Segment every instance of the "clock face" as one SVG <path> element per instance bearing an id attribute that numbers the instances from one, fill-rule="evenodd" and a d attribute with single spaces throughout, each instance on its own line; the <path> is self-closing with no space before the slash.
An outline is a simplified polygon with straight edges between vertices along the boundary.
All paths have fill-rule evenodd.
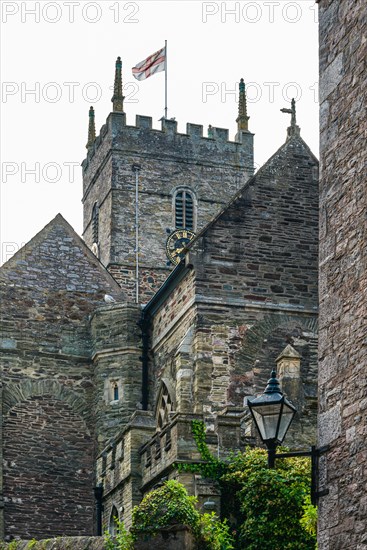
<path id="1" fill-rule="evenodd" d="M 166 252 L 167 256 L 172 263 L 176 265 L 179 263 L 184 256 L 184 251 L 189 242 L 195 237 L 195 233 L 189 230 L 183 229 L 177 229 L 170 234 L 167 240 L 166 245 Z"/>

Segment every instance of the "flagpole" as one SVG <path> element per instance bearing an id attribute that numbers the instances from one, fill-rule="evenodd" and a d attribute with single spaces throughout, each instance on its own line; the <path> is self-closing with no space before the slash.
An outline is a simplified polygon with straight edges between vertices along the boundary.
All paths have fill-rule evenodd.
<path id="1" fill-rule="evenodd" d="M 167 119 L 167 40 L 165 40 L 165 119 Z"/>

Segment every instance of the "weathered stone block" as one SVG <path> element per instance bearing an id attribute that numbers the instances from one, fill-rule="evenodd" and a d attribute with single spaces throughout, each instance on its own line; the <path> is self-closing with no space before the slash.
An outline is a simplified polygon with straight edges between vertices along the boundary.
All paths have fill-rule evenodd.
<path id="1" fill-rule="evenodd" d="M 173 526 L 170 528 L 162 529 L 158 534 L 154 536 L 138 532 L 137 533 L 137 541 L 134 546 L 135 550 L 194 550 L 195 546 L 193 536 L 188 528 L 184 526 Z"/>

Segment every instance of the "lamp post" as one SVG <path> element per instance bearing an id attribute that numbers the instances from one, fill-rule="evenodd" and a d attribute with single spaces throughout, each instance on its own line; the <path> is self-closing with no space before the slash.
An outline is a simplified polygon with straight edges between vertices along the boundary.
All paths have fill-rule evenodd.
<path id="1" fill-rule="evenodd" d="M 313 445 L 310 451 L 300 451 L 276 454 L 276 447 L 282 443 L 296 413 L 296 408 L 284 396 L 280 388 L 279 382 L 276 377 L 276 372 L 273 370 L 264 393 L 259 397 L 248 400 L 248 405 L 253 419 L 262 441 L 267 446 L 268 452 L 268 468 L 275 468 L 275 459 L 280 458 L 303 456 L 311 457 L 311 502 L 316 505 L 319 497 L 328 494 L 328 490 L 318 491 L 318 457 L 329 449 L 327 445 L 317 450 Z"/>
<path id="2" fill-rule="evenodd" d="M 267 446 L 268 452 L 268 467 L 273 469 L 275 465 L 276 447 L 282 443 L 290 425 L 296 413 L 296 409 L 284 396 L 280 388 L 279 382 L 276 376 L 276 372 L 273 370 L 263 395 L 248 401 L 248 405 L 258 431 L 263 442 Z"/>

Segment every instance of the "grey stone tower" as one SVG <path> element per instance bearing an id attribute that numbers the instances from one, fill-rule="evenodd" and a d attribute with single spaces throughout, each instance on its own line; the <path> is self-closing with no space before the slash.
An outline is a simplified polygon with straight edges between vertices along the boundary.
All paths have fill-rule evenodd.
<path id="1" fill-rule="evenodd" d="M 187 124 L 187 134 L 177 133 L 177 122 L 173 119 L 162 119 L 160 130 L 152 129 L 152 117 L 136 116 L 136 126 L 127 126 L 123 103 L 120 57 L 116 63 L 113 109 L 102 128 L 98 137 L 94 140 L 94 111 L 91 115 L 87 147 L 88 153 L 83 165 L 84 240 L 119 282 L 129 300 L 145 304 L 164 281 L 172 268 L 167 259 L 165 247 L 168 234 L 179 226 L 197 232 L 220 210 L 253 173 L 253 134 L 248 131 L 244 81 L 240 82 L 240 101 L 237 122 L 238 128 L 235 141 L 228 141 L 228 130 L 210 127 L 209 137 L 203 137 L 203 129 L 201 125 Z"/>

